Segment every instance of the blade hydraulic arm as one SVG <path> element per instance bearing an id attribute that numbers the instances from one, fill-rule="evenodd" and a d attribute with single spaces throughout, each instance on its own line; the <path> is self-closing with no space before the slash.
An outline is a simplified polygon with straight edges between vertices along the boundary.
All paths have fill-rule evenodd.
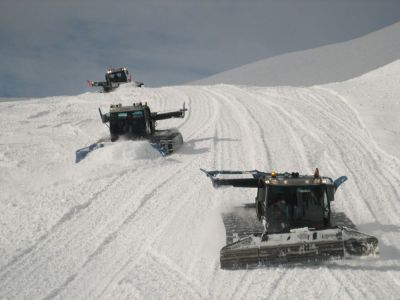
<path id="1" fill-rule="evenodd" d="M 185 102 L 183 105 L 183 108 L 177 111 L 162 113 L 155 113 L 153 114 L 153 118 L 156 120 L 162 120 L 172 118 L 183 118 L 185 115 L 185 111 L 187 111 L 187 109 L 185 107 Z"/>
<path id="2" fill-rule="evenodd" d="M 101 119 L 103 123 L 105 123 L 109 122 L 109 113 L 104 114 L 103 115 L 101 110 L 102 109 L 98 108 Z"/>
<path id="3" fill-rule="evenodd" d="M 342 176 L 338 178 L 334 181 L 335 190 L 337 190 L 340 185 L 346 181 L 347 181 L 348 177 L 347 179 L 347 176 Z"/>
<path id="4" fill-rule="evenodd" d="M 259 184 L 260 179 L 266 175 L 266 173 L 257 170 L 245 171 L 207 171 L 203 169 L 199 169 L 202 171 L 210 178 L 214 187 L 224 186 L 228 186 L 250 188 L 257 188 Z M 249 175 L 252 177 L 244 177 L 239 175 Z M 224 177 L 219 177 L 221 175 Z"/>
<path id="5" fill-rule="evenodd" d="M 108 86 L 109 86 L 109 83 L 107 82 L 96 82 L 90 81 L 90 86 L 94 87 L 97 86 L 103 87 Z"/>

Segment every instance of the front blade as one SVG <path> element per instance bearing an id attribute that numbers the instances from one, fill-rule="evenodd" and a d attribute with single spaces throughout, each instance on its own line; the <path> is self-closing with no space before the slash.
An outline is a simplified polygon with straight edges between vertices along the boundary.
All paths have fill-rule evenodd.
<path id="1" fill-rule="evenodd" d="M 78 163 L 83 159 L 91 152 L 97 149 L 104 147 L 104 144 L 102 143 L 95 143 L 86 147 L 76 150 L 76 156 L 75 163 Z"/>

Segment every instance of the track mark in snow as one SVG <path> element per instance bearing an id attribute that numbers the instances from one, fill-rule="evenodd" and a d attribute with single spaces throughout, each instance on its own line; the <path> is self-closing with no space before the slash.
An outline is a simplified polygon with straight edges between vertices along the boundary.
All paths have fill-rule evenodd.
<path id="1" fill-rule="evenodd" d="M 74 280 L 77 275 L 77 273 L 75 273 L 67 278 L 67 279 L 61 286 L 54 290 L 50 292 L 47 296 L 42 299 L 47 300 L 53 299 L 58 296 L 61 291 L 67 286 L 68 286 L 68 284 Z"/>
<path id="2" fill-rule="evenodd" d="M 278 276 L 271 285 L 271 289 L 270 289 L 268 294 L 266 297 L 266 299 L 274 299 L 278 296 L 275 294 L 280 293 L 281 290 L 280 287 L 283 283 L 284 280 L 288 273 L 289 269 L 285 268 L 287 267 L 281 267 L 283 268 L 274 269 L 281 274 L 278 275 Z"/>
<path id="3" fill-rule="evenodd" d="M 249 278 L 251 274 L 250 274 L 246 271 L 241 271 L 242 273 L 239 280 L 238 279 L 238 283 L 232 293 L 229 298 L 231 299 L 235 298 L 244 299 L 246 298 L 245 294 L 249 291 L 250 283 L 251 285 L 252 278 Z"/>
<path id="4" fill-rule="evenodd" d="M 11 267 L 22 258 L 33 251 L 33 250 L 37 249 L 40 244 L 44 241 L 60 227 L 65 223 L 69 221 L 78 214 L 78 213 L 87 208 L 96 200 L 96 198 L 108 188 L 108 185 L 99 191 L 93 194 L 87 201 L 82 204 L 77 205 L 71 208 L 61 217 L 57 223 L 52 226 L 48 232 L 47 232 L 38 239 L 35 244 L 28 248 L 24 250 L 19 254 L 10 260 L 0 271 L 0 279 L 3 279 L 7 273 L 7 269 Z M 112 183 L 116 181 L 117 177 L 112 180 Z"/>
<path id="5" fill-rule="evenodd" d="M 42 116 L 44 116 L 50 113 L 50 111 L 48 110 L 44 111 L 42 111 L 32 115 L 28 116 L 28 119 L 33 119 L 38 118 Z"/>
<path id="6" fill-rule="evenodd" d="M 122 228 L 129 224 L 133 220 L 137 214 L 143 207 L 146 203 L 148 201 L 154 197 L 158 190 L 161 188 L 174 177 L 173 175 L 164 181 L 154 189 L 144 195 L 140 201 L 140 203 L 132 213 L 126 217 L 119 227 L 105 238 L 101 244 L 97 247 L 93 253 L 88 256 L 87 260 L 83 263 L 82 268 L 84 268 L 96 257 L 103 252 L 104 248 L 114 240 L 118 235 Z"/>
<path id="7" fill-rule="evenodd" d="M 219 165 L 223 162 L 226 166 L 226 161 L 230 162 L 232 169 L 232 165 L 236 165 L 236 161 L 230 161 L 229 157 L 237 157 L 239 156 L 248 160 L 252 160 L 254 164 L 258 164 L 260 159 L 261 158 L 266 157 L 266 161 L 270 162 L 271 156 L 269 150 L 269 148 L 264 139 L 264 134 L 263 130 L 260 126 L 249 113 L 248 108 L 238 100 L 236 95 L 227 92 L 217 91 L 209 88 L 209 92 L 215 95 L 216 99 L 221 99 L 230 108 L 231 114 L 226 112 L 221 116 L 220 133 L 223 136 L 230 136 L 232 133 L 239 134 L 240 138 L 238 144 L 226 146 L 221 148 L 219 158 Z M 258 142 L 254 140 L 254 136 L 261 136 L 262 143 L 263 147 L 260 147 Z M 254 124 L 260 133 L 261 134 L 254 134 L 254 127 L 249 124 Z M 245 151 L 242 151 L 242 144 L 246 147 Z M 266 164 L 261 161 L 262 166 Z M 250 168 L 247 166 L 243 166 L 243 168 Z M 243 124 L 247 124 L 244 127 Z"/>
<path id="8" fill-rule="evenodd" d="M 152 209 L 157 202 L 159 197 L 154 196 L 163 190 L 165 184 L 171 185 L 170 182 L 176 179 L 176 174 L 181 174 L 190 165 L 197 163 L 198 159 L 194 156 L 182 165 L 178 165 L 179 169 L 174 171 L 174 174 L 170 174 L 160 184 L 155 181 L 150 182 L 157 187 L 151 190 L 145 198 L 141 197 L 140 203 L 140 209 L 138 209 L 126 217 L 118 227 L 105 238 L 98 248 L 94 250 L 81 268 L 81 270 L 73 283 L 78 284 L 89 270 L 97 265 L 97 260 L 102 260 L 104 256 L 108 256 L 109 252 L 120 242 L 119 238 L 121 234 L 125 237 L 132 234 L 130 228 L 144 228 L 148 231 L 156 225 L 157 230 L 148 235 L 143 232 L 140 235 L 146 235 L 141 242 L 137 241 L 138 235 L 136 235 L 132 241 L 136 240 L 134 243 L 134 247 L 129 250 L 127 257 L 121 256 L 115 257 L 114 267 L 121 265 L 123 269 L 118 268 L 120 273 L 125 268 L 132 267 L 146 252 L 147 247 L 162 233 L 164 224 L 168 224 L 168 220 L 173 219 L 173 214 L 159 218 L 160 224 L 148 224 L 144 226 L 141 222 L 149 223 L 149 218 L 154 219 L 154 217 L 149 217 L 147 213 L 160 213 L 160 206 L 155 210 Z M 201 136 L 205 134 L 212 128 L 217 116 L 215 107 L 205 107 L 210 110 L 211 120 L 203 118 L 201 122 L 207 122 L 207 126 L 203 126 L 200 130 L 195 129 L 190 137 Z M 99 285 L 93 286 L 94 290 L 87 287 L 88 291 L 91 290 L 91 294 L 101 295 L 107 290 L 109 285 L 116 282 L 117 278 L 117 274 L 112 271 L 107 273 L 108 278 L 99 278 L 99 280 L 106 280 L 100 286 L 105 287 L 101 290 L 97 290 Z M 176 206 L 175 212 L 178 212 L 181 205 Z M 185 125 L 190 127 L 190 121 Z M 68 291 L 74 290 L 72 286 Z M 67 296 L 69 292 L 64 289 Z M 181 157 L 177 152 L 177 158 Z M 164 177 L 157 177 L 158 180 Z M 133 259 L 132 263 L 128 262 Z"/>
<path id="9" fill-rule="evenodd" d="M 262 170 L 274 167 L 295 167 L 308 170 L 312 164 L 321 164 L 321 168 L 335 174 L 345 172 L 352 180 L 344 188 L 338 204 L 361 220 L 377 219 L 374 224 L 367 224 L 370 228 L 378 226 L 387 242 L 393 236 L 393 243 L 387 246 L 396 249 L 398 231 L 380 225 L 379 220 L 395 224 L 400 210 L 398 200 L 400 191 L 399 164 L 372 147 L 367 133 L 354 118 L 354 114 L 344 101 L 338 101 L 329 93 L 311 88 L 252 88 L 221 85 L 213 87 L 177 87 L 136 90 L 121 89 L 121 93 L 106 95 L 96 95 L 96 101 L 120 101 L 147 98 L 159 108 L 171 109 L 171 104 L 186 100 L 190 107 L 186 119 L 170 121 L 181 129 L 187 144 L 172 156 L 155 162 L 143 160 L 147 165 L 120 172 L 121 166 L 115 166 L 115 170 L 108 170 L 104 182 L 112 184 L 89 203 L 85 199 L 69 209 L 45 235 L 41 236 L 28 251 L 0 270 L 0 298 L 120 298 L 127 295 L 133 297 L 242 298 L 294 298 L 298 297 L 313 298 L 328 297 L 332 294 L 341 297 L 389 298 L 398 292 L 398 276 L 397 251 L 375 263 L 360 260 L 341 266 L 341 263 L 307 267 L 269 268 L 246 271 L 227 271 L 219 269 L 218 253 L 208 254 L 201 253 L 211 243 L 208 234 L 220 235 L 204 228 L 204 221 L 209 221 L 207 213 L 218 205 L 217 201 L 231 199 L 217 194 L 199 171 L 199 167 L 241 167 L 261 165 Z M 88 126 L 77 122 L 81 115 L 62 120 L 73 126 Z M 383 172 L 374 186 L 370 187 L 376 169 Z M 83 186 L 87 195 L 90 190 L 102 190 L 91 183 Z M 67 125 L 54 130 L 70 132 Z M 51 120 L 50 125 L 56 124 L 61 120 Z M 54 192 L 47 197 L 59 197 Z M 314 277 L 320 281 L 309 282 Z M 342 288 L 341 294 L 334 293 Z M 82 119 L 90 120 L 90 115 Z"/>
<path id="10" fill-rule="evenodd" d="M 196 281 L 194 278 L 190 278 L 186 273 L 182 272 L 177 265 L 166 257 L 159 254 L 154 251 L 150 251 L 146 254 L 156 263 L 157 263 L 158 267 L 163 268 L 167 272 L 171 274 L 175 277 L 174 281 L 182 284 L 185 286 L 190 288 L 194 295 L 203 300 L 206 296 L 206 291 L 201 287 L 201 283 Z"/>
<path id="11" fill-rule="evenodd" d="M 84 222 L 88 222 L 92 219 L 89 216 L 82 214 L 98 197 L 106 192 L 112 190 L 120 182 L 129 178 L 126 177 L 133 172 L 130 170 L 127 170 L 120 172 L 119 176 L 114 176 L 109 184 L 100 191 L 94 194 L 87 203 L 89 203 L 89 205 L 80 206 L 80 210 L 76 211 L 72 209 L 57 224 L 39 241 L 35 245 L 29 252 L 24 255 L 23 259 L 16 260 L 9 267 L 0 277 L 2 279 L 8 279 L 3 281 L 3 285 L 10 281 L 16 283 L 20 280 L 24 281 L 24 278 L 19 277 L 30 277 L 30 280 L 26 279 L 27 282 L 29 282 L 37 288 L 38 283 L 35 284 L 33 278 L 40 280 L 40 277 L 36 278 L 33 272 L 41 268 L 48 268 L 48 265 L 55 264 L 57 259 L 59 261 L 63 259 L 63 256 L 55 256 L 57 251 L 59 252 L 66 251 L 62 249 L 71 247 L 71 245 L 78 244 L 78 248 L 74 249 L 77 252 L 81 251 L 82 245 L 76 239 L 75 235 L 88 232 L 89 228 L 85 229 L 85 226 L 79 226 L 80 222 L 73 222 L 71 226 L 63 227 L 76 216 L 77 220 L 81 220 Z M 22 276 L 18 276 L 18 271 L 15 275 L 18 279 L 7 278 L 8 273 L 13 269 L 17 268 L 17 265 L 21 265 L 20 270 Z M 71 281 L 65 280 L 67 283 L 60 284 L 65 287 Z M 49 255 L 54 257 L 54 259 L 50 260 L 46 257 Z M 63 244 L 59 241 L 63 236 L 64 237 Z M 6 293 L 5 289 L 0 290 L 0 297 L 3 291 Z M 25 291 L 29 291 L 28 286 L 25 286 Z M 57 276 L 53 276 L 51 280 L 55 280 Z M 49 280 L 42 282 L 48 284 Z M 59 272 L 58 277 L 63 273 Z M 14 292 L 20 291 L 17 288 Z M 76 232 L 72 232 L 75 228 Z M 68 252 L 63 252 L 68 255 Z M 26 264 L 30 265 L 27 268 Z M 8 287 L 12 288 L 10 284 Z M 74 227 L 75 223 L 77 228 Z"/>

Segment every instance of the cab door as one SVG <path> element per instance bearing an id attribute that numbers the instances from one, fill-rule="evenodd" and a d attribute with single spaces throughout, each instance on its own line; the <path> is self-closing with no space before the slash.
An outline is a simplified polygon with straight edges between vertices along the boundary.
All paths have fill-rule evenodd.
<path id="1" fill-rule="evenodd" d="M 259 186 L 257 190 L 257 195 L 255 199 L 256 211 L 257 217 L 260 221 L 262 216 L 266 217 L 267 198 L 268 190 L 265 184 L 263 185 L 265 186 Z"/>

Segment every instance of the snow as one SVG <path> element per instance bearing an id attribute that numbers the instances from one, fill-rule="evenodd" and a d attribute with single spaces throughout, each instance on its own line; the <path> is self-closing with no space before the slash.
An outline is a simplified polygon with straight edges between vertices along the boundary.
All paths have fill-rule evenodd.
<path id="1" fill-rule="evenodd" d="M 88 93 L 69 97 L 57 97 L 0 103 L 0 298 L 33 299 L 42 298 L 53 299 L 217 298 L 313 299 L 317 298 L 396 299 L 400 291 L 400 158 L 392 152 L 399 140 L 387 130 L 383 117 L 390 120 L 390 127 L 399 130 L 398 82 L 400 78 L 400 62 L 396 62 L 348 82 L 312 87 L 251 87 L 230 85 L 136 88 L 128 84 L 109 94 Z M 232 205 L 254 201 L 254 190 L 229 188 L 216 190 L 201 169 L 250 170 L 311 173 L 319 167 L 320 174 L 334 178 L 347 174 L 349 180 L 337 191 L 334 209 L 343 212 L 364 232 L 379 237 L 381 257 L 336 261 L 313 265 L 268 267 L 252 270 L 225 271 L 219 268 L 219 249 L 225 244 L 225 234 L 220 213 Z M 163 158 L 145 142 L 121 141 L 95 151 L 78 164 L 74 163 L 76 150 L 107 136 L 108 130 L 101 122 L 97 108 L 106 111 L 111 103 L 130 104 L 137 101 L 147 102 L 154 112 L 179 109 L 184 101 L 189 110 L 184 119 L 173 119 L 159 122 L 159 128 L 177 127 L 183 134 L 185 144 L 173 155 Z"/>
<path id="2" fill-rule="evenodd" d="M 389 153 L 400 158 L 400 128 L 399 124 L 400 100 L 400 78 L 397 73 L 400 67 L 400 60 L 359 77 L 343 83 L 327 85 L 329 88 L 345 101 L 348 101 L 355 109 L 357 113 L 379 146 Z"/>
<path id="3" fill-rule="evenodd" d="M 298 51 L 277 56 L 261 60 L 196 81 L 192 84 L 217 84 L 221 83 L 230 84 L 240 84 L 264 86 L 307 86 L 348 80 L 400 59 L 400 42 L 399 38 L 400 22 L 394 24 L 356 39 L 340 43 L 337 43 L 302 51 Z"/>

